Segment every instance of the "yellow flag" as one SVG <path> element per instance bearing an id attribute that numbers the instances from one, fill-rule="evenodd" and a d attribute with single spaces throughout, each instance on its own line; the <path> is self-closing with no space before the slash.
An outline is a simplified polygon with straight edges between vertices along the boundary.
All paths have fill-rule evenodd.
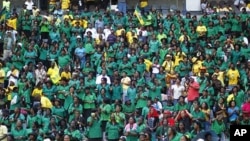
<path id="1" fill-rule="evenodd" d="M 17 28 L 17 18 L 13 18 L 15 19 L 11 19 L 7 20 L 7 26 L 8 26 L 16 30 Z"/>

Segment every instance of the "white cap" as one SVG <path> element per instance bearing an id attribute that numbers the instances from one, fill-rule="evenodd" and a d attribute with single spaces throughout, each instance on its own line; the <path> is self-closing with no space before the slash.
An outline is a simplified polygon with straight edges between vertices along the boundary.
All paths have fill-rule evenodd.
<path id="1" fill-rule="evenodd" d="M 79 36 L 78 34 L 76 38 L 81 38 L 80 34 Z"/>

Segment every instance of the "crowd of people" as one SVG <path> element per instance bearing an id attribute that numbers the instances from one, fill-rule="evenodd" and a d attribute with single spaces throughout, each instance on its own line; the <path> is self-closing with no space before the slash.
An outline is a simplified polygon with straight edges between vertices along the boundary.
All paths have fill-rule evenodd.
<path id="1" fill-rule="evenodd" d="M 94 11 L 89 11 L 87 7 L 80 10 L 64 3 L 58 4 L 46 14 L 42 15 L 40 10 L 34 6 L 32 0 L 27 0 L 20 12 L 7 7 L 2 7 L 8 13 L 1 22 L 0 29 L 0 51 L 2 59 L 0 65 L 0 140 L 39 141 L 45 140 L 66 141 L 100 141 L 104 140 L 113 141 L 182 141 L 201 140 L 210 141 L 214 138 L 224 141 L 230 137 L 229 133 L 230 125 L 250 125 L 250 50 L 249 46 L 250 32 L 250 15 L 244 10 L 238 14 L 231 11 L 219 14 L 215 11 L 209 14 L 205 12 L 200 18 L 188 12 L 183 16 L 178 10 L 164 17 L 162 12 L 155 9 L 148 11 L 141 9 L 144 25 L 132 12 L 101 10 L 97 7 Z"/>

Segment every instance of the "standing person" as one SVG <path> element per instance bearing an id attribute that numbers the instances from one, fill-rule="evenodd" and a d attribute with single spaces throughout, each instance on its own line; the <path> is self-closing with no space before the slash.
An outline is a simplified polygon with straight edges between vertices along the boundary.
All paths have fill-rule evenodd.
<path id="1" fill-rule="evenodd" d="M 116 121 L 115 116 L 113 113 L 110 117 L 110 121 L 108 122 L 106 126 L 107 136 L 108 141 L 116 141 L 118 140 L 120 136 L 119 134 L 122 128 L 121 128 L 122 126 Z"/>
<path id="2" fill-rule="evenodd" d="M 3 59 L 5 59 L 11 56 L 12 54 L 12 48 L 15 43 L 14 39 L 13 39 L 11 31 L 7 31 L 6 34 L 5 39 L 4 37 L 4 42 L 3 49 L 4 47 L 3 54 Z"/>
<path id="3" fill-rule="evenodd" d="M 126 0 L 118 0 L 118 10 L 124 14 L 125 15 L 126 15 L 127 7 L 127 5 Z"/>
<path id="4" fill-rule="evenodd" d="M 138 127 L 136 123 L 134 118 L 132 117 L 130 117 L 129 120 L 128 124 L 126 125 L 124 130 L 124 134 L 126 137 L 126 141 L 137 141 L 138 139 Z"/>
<path id="5" fill-rule="evenodd" d="M 199 90 L 200 86 L 196 81 L 195 83 L 194 78 L 190 77 L 190 81 L 187 85 L 187 99 L 189 103 L 193 103 L 191 102 L 195 101 L 195 99 L 199 98 Z"/>
<path id="6" fill-rule="evenodd" d="M 151 107 L 148 114 L 146 118 L 147 127 L 149 127 L 149 130 L 150 128 L 152 138 L 155 139 L 155 132 L 158 126 L 159 122 L 159 115 L 157 110 L 153 107 Z"/>
<path id="7" fill-rule="evenodd" d="M 171 93 L 174 100 L 175 101 L 173 101 L 175 105 L 178 101 L 180 96 L 182 96 L 184 93 L 185 89 L 184 85 L 183 87 L 180 82 L 181 82 L 180 79 L 176 79 L 176 83 L 174 85 L 173 84 L 171 88 L 172 92 Z"/>
<path id="8" fill-rule="evenodd" d="M 103 137 L 105 140 L 105 132 L 106 132 L 105 130 L 107 122 L 110 120 L 111 110 L 111 105 L 109 103 L 109 99 L 105 98 L 104 98 L 102 102 L 102 103 L 99 108 L 100 112 L 101 127 L 102 129 Z"/>
<path id="9" fill-rule="evenodd" d="M 96 111 L 92 111 L 91 115 L 92 116 L 88 117 L 87 122 L 89 128 L 87 132 L 88 141 L 102 141 L 102 134 L 101 123 L 99 117 L 99 116 Z"/>
<path id="10" fill-rule="evenodd" d="M 123 92 L 123 96 L 122 97 L 123 105 L 125 102 L 125 100 L 127 96 L 127 91 L 130 85 L 131 81 L 130 77 L 127 76 L 127 72 L 124 71 L 122 74 L 123 78 L 122 77 L 121 81 Z"/>

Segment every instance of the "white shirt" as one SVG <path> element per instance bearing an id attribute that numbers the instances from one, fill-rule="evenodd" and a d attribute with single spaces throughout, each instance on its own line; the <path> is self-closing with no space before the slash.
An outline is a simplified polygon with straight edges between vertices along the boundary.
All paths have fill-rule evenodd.
<path id="1" fill-rule="evenodd" d="M 46 75 L 47 75 L 46 71 L 43 69 L 38 70 L 40 69 L 36 69 L 35 72 L 36 80 L 36 84 L 39 84 L 37 83 L 44 81 L 42 80 L 46 79 Z"/>
<path id="2" fill-rule="evenodd" d="M 96 35 L 97 32 L 95 28 L 87 28 L 85 32 L 84 36 L 87 36 L 87 32 L 88 34 L 89 30 L 92 34 L 92 38 L 94 39 Z"/>
<path id="3" fill-rule="evenodd" d="M 179 99 L 179 98 L 182 94 L 182 93 L 185 89 L 185 87 L 181 85 L 177 86 L 179 85 L 174 84 L 174 86 L 173 84 L 171 89 L 173 90 L 173 98 L 175 99 Z"/>
<path id="4" fill-rule="evenodd" d="M 105 42 L 106 41 L 108 37 L 111 33 L 111 30 L 107 28 L 106 27 L 103 31 L 103 32 L 105 36 L 104 40 L 105 38 Z"/>
<path id="5" fill-rule="evenodd" d="M 97 86 L 98 84 L 102 84 L 101 83 L 102 78 L 106 78 L 107 80 L 107 84 L 111 84 L 110 77 L 106 75 L 105 76 L 101 75 L 100 75 L 96 77 L 96 82 Z"/>
<path id="6" fill-rule="evenodd" d="M 18 78 L 16 78 L 12 76 L 11 77 L 12 71 L 11 70 L 7 72 L 7 77 L 9 77 L 9 85 L 11 81 L 15 84 L 16 87 L 17 85 L 17 83 L 19 75 L 19 71 L 18 70 L 15 76 Z"/>
<path id="7" fill-rule="evenodd" d="M 152 69 L 152 73 L 156 74 L 160 73 L 159 72 L 160 65 L 158 64 L 153 64 Z"/>
<path id="8" fill-rule="evenodd" d="M 34 4 L 32 0 L 30 1 L 26 1 L 25 3 L 27 11 L 28 10 L 32 10 L 33 8 L 33 6 Z"/>
<path id="9" fill-rule="evenodd" d="M 138 36 L 141 31 L 142 33 L 143 38 L 144 37 L 148 36 L 148 34 L 146 30 L 143 30 L 139 29 L 138 31 L 137 29 L 137 34 Z"/>

